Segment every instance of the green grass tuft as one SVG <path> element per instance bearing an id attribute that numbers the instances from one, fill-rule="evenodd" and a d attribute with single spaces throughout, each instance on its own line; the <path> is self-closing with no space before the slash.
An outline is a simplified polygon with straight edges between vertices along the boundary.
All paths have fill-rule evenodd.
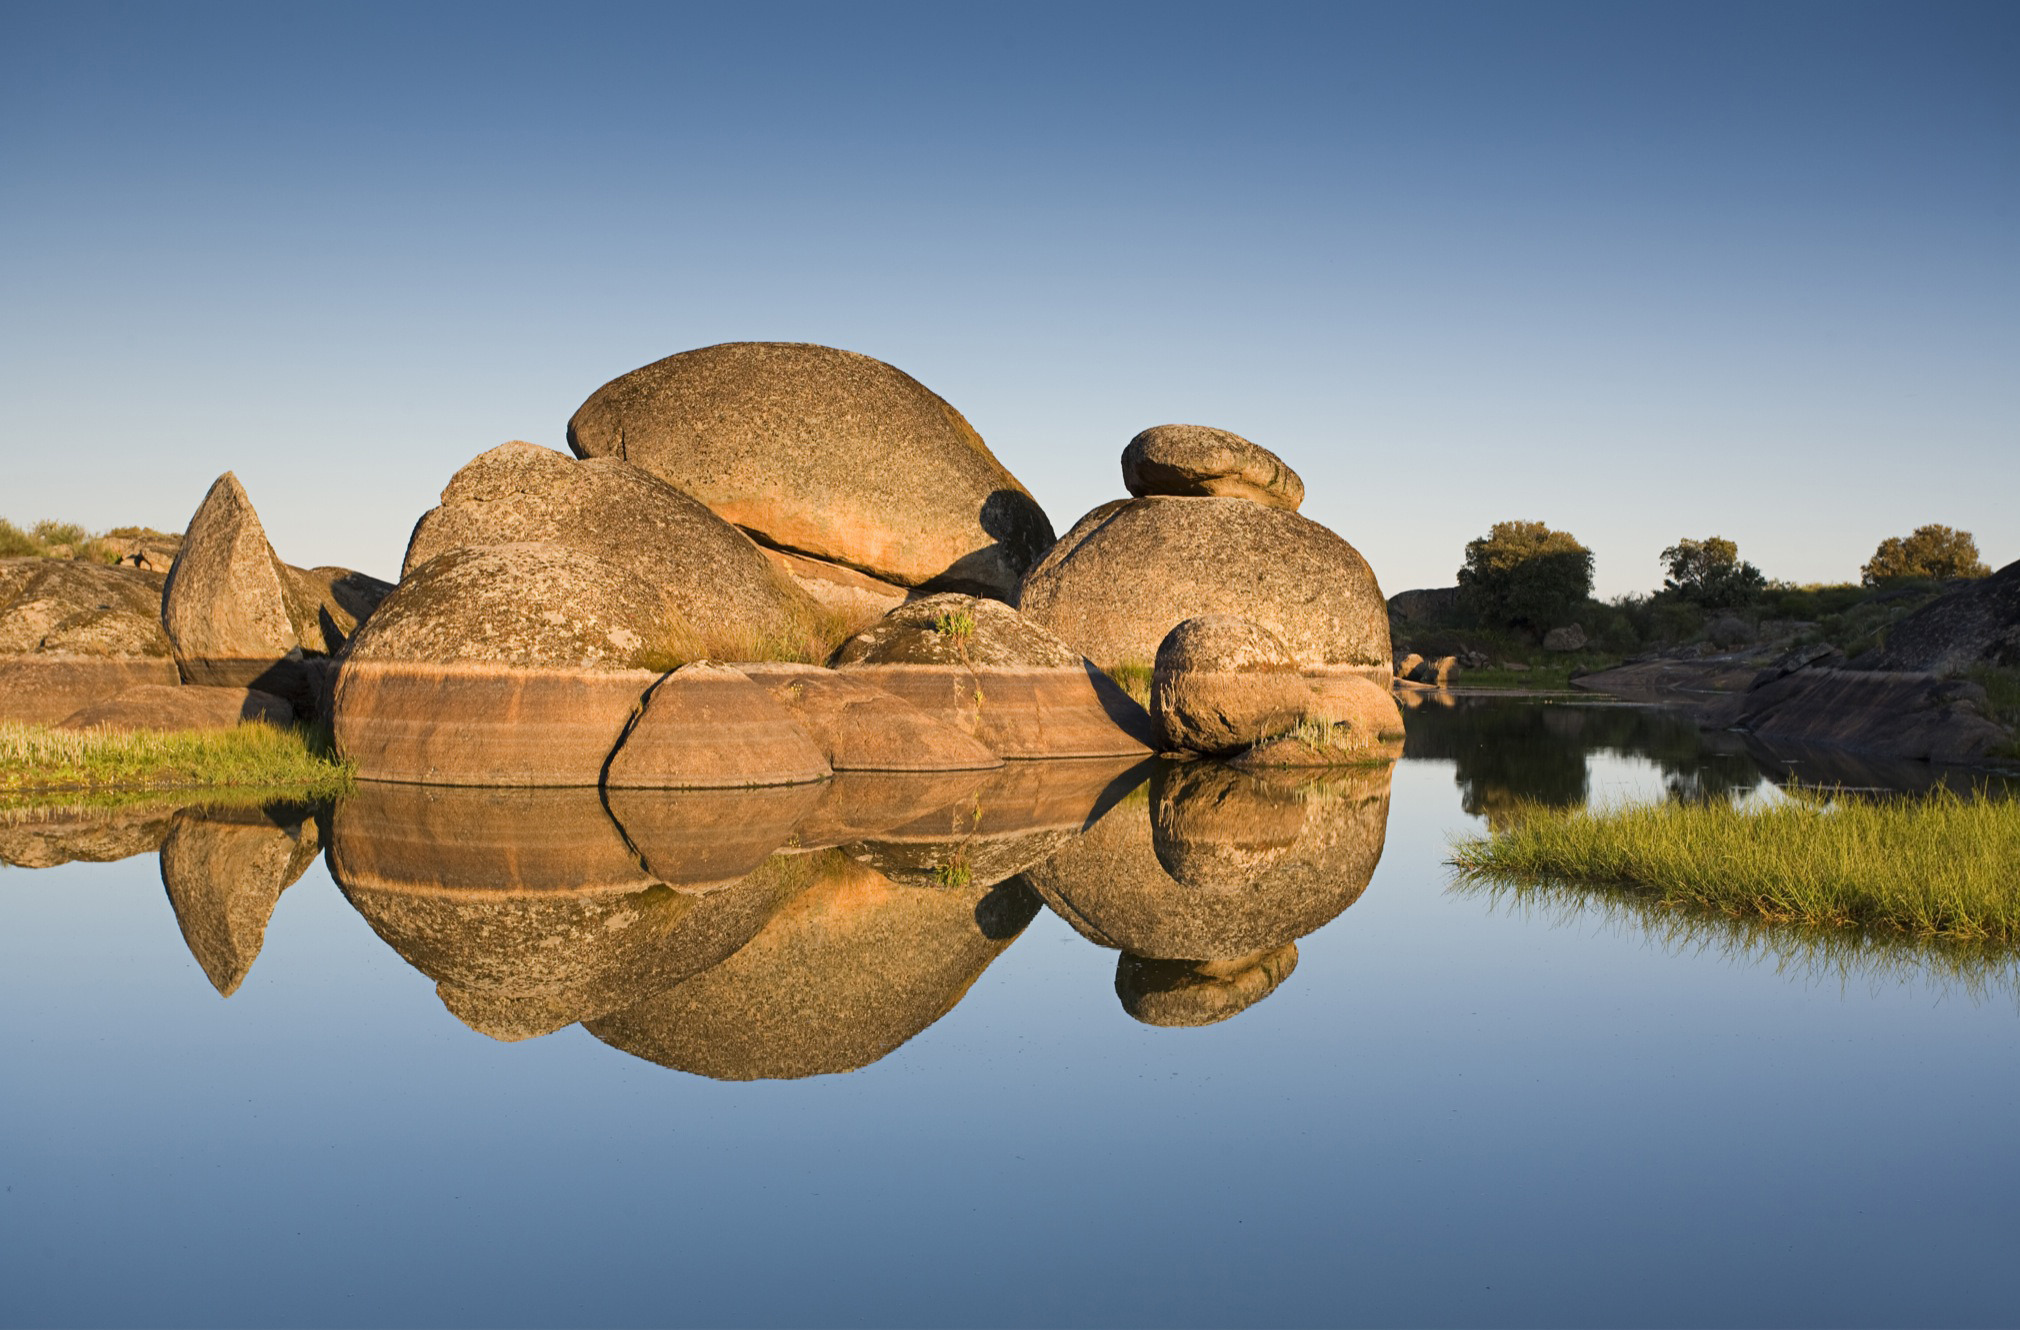
<path id="1" fill-rule="evenodd" d="M 958 641 L 965 642 L 973 637 L 976 629 L 976 622 L 972 614 L 966 611 L 941 612 L 936 618 L 934 626 L 937 633 L 954 638 Z"/>
<path id="2" fill-rule="evenodd" d="M 348 792 L 354 780 L 350 766 L 335 757 L 328 731 L 320 726 L 277 727 L 261 723 L 243 724 L 225 731 L 171 732 L 92 730 L 72 731 L 12 722 L 0 722 L 0 794 L 42 790 L 83 791 L 227 788 L 317 796 Z"/>
<path id="3" fill-rule="evenodd" d="M 1603 810 L 1527 808 L 1502 831 L 1456 844 L 1452 860 L 1464 880 L 1561 887 L 1576 884 L 1639 896 L 1656 905 L 1702 910 L 1730 918 L 1864 931 L 2001 947 L 2020 946 L 2020 798 L 2010 794 L 1963 796 L 1940 789 L 1928 795 L 1828 800 L 1812 792 L 1769 807 L 1739 808 L 1726 803 L 1640 805 Z"/>
<path id="4" fill-rule="evenodd" d="M 1152 665 L 1139 662 L 1123 662 L 1108 667 L 1103 671 L 1134 700 L 1143 707 L 1149 708 L 1154 669 Z"/>

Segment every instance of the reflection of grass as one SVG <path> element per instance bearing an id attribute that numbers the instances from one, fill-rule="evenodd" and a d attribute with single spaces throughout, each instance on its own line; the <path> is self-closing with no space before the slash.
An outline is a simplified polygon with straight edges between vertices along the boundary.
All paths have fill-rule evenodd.
<path id="1" fill-rule="evenodd" d="M 301 794 L 334 794 L 350 789 L 351 769 L 335 757 L 327 729 L 314 726 L 276 727 L 258 722 L 216 732 L 125 732 L 102 730 L 67 731 L 11 722 L 0 724 L 0 792 L 230 787 Z"/>
<path id="2" fill-rule="evenodd" d="M 1632 896 L 1653 907 L 1693 909 L 1727 917 L 2006 947 L 2020 946 L 2020 798 L 2011 795 L 1962 797 L 1941 789 L 1925 796 L 1827 802 L 1811 796 L 1764 808 L 1736 808 L 1723 802 L 1634 806 L 1601 811 L 1533 808 L 1490 836 L 1457 844 L 1452 860 L 1464 878 L 1520 884 L 1579 884 Z"/>
<path id="3" fill-rule="evenodd" d="M 1141 706 L 1149 708 L 1153 671 L 1152 665 L 1139 662 L 1125 662 L 1105 668 L 1104 672 Z"/>
<path id="4" fill-rule="evenodd" d="M 1742 964 L 1771 962 L 1778 971 L 1812 979 L 1896 984 L 1926 976 L 1957 982 L 1975 1001 L 2002 994 L 2020 1002 L 2020 971 L 2011 948 L 1991 943 L 1913 937 L 1898 931 L 1813 927 L 1675 906 L 1650 893 L 1594 891 L 1587 887 L 1547 881 L 1509 881 L 1461 875 L 1453 890 L 1483 896 L 1562 923 L 1584 922 L 1594 909 L 1607 923 L 1636 930 L 1671 952 L 1715 950 Z"/>

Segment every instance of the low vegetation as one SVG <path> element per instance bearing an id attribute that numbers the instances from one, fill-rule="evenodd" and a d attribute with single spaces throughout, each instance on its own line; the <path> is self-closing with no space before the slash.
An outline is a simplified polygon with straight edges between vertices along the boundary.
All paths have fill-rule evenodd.
<path id="1" fill-rule="evenodd" d="M 667 671 L 702 660 L 717 662 L 767 661 L 825 665 L 842 643 L 873 621 L 875 616 L 816 604 L 811 610 L 795 615 L 790 623 L 774 632 L 762 632 L 744 624 L 684 626 L 653 649 L 642 653 L 637 662 L 640 668 Z"/>
<path id="2" fill-rule="evenodd" d="M 1124 662 L 1106 668 L 1104 672 L 1133 699 L 1141 706 L 1149 708 L 1154 670 L 1152 665 L 1139 662 Z"/>
<path id="3" fill-rule="evenodd" d="M 335 756 L 327 729 L 311 726 L 277 727 L 258 722 L 213 732 L 71 731 L 14 722 L 0 722 L 0 795 L 37 791 L 94 791 L 227 788 L 320 796 L 348 791 L 352 781 L 351 769 Z"/>
<path id="4" fill-rule="evenodd" d="M 1725 916 L 2004 947 L 2020 946 L 2020 795 L 1983 793 L 1968 797 L 1941 790 L 1927 795 L 1852 800 L 1807 793 L 1768 807 L 1739 807 L 1723 802 L 1656 804 L 1606 810 L 1529 808 L 1492 835 L 1457 844 L 1452 860 L 1464 879 L 1531 887 L 1582 887 L 1622 893 L 1660 907 L 1695 909 Z"/>
<path id="5" fill-rule="evenodd" d="M 77 524 L 53 520 L 42 520 L 25 529 L 0 517 L 0 557 L 41 557 L 75 559 L 109 564 L 116 563 L 135 542 L 174 543 L 179 537 L 145 527 L 121 527 L 95 534 Z"/>

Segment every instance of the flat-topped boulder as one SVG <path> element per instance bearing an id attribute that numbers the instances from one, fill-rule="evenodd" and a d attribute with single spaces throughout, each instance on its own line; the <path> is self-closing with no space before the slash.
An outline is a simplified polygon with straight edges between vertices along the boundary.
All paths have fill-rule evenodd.
<path id="1" fill-rule="evenodd" d="M 1126 489 L 1134 496 L 1232 497 L 1295 512 L 1305 496 L 1301 477 L 1273 453 L 1229 431 L 1198 425 L 1171 424 L 1152 427 L 1136 435 L 1122 453 L 1122 471 Z"/>
<path id="2" fill-rule="evenodd" d="M 1022 577 L 1052 543 L 1053 531 L 1042 510 L 954 408 L 904 373 L 873 358 L 824 346 L 790 343 L 728 343 L 673 355 L 614 380 L 590 395 L 568 424 L 568 442 L 578 457 L 620 457 L 687 493 L 767 545 L 862 572 L 895 586 L 958 590 L 1013 600 Z"/>
<path id="3" fill-rule="evenodd" d="M 1054 635 L 999 601 L 944 593 L 909 602 L 841 646 L 833 660 L 839 670 L 859 676 L 932 717 L 972 736 L 990 751 L 1003 758 L 1120 756 L 1148 754 L 1156 738 L 1149 715 L 1115 683 Z"/>
<path id="4" fill-rule="evenodd" d="M 227 472 L 216 481 L 192 518 L 167 577 L 159 615 L 184 681 L 197 684 L 256 687 L 285 697 L 304 711 L 314 707 L 320 680 L 304 659 L 335 654 L 391 586 L 351 570 L 333 567 L 301 569 L 284 564 L 276 554 L 247 495 L 233 473 Z"/>
<path id="5" fill-rule="evenodd" d="M 818 609 L 793 579 L 781 572 L 750 538 L 697 501 L 641 469 L 616 458 L 578 459 L 524 442 L 510 442 L 482 454 L 458 471 L 441 493 L 441 504 L 420 518 L 405 554 L 403 578 L 438 556 L 460 548 L 536 543 L 558 546 L 624 568 L 663 598 L 668 622 L 662 632 L 682 639 L 698 655 L 724 658 L 761 646 L 805 652 Z"/>
<path id="6" fill-rule="evenodd" d="M 242 723 L 263 722 L 280 727 L 294 723 L 295 709 L 286 699 L 256 689 L 197 685 L 141 684 L 83 707 L 58 723 L 58 728 L 74 730 L 97 729 L 124 731 L 214 731 L 230 729 Z"/>
<path id="7" fill-rule="evenodd" d="M 1239 498 L 1151 496 L 1100 506 L 1079 522 L 1026 578 L 1018 605 L 1024 615 L 1103 667 L 1151 664 L 1163 639 L 1179 622 L 1205 614 L 1236 615 L 1258 623 L 1282 640 L 1300 667 L 1355 667 L 1386 679 L 1392 670 L 1386 603 L 1368 563 L 1344 539 L 1299 514 Z"/>
<path id="8" fill-rule="evenodd" d="M 35 557 L 0 559 L 0 719 L 43 724 L 58 723 L 81 708 L 142 684 L 174 685 L 180 679 L 161 622 L 162 575 L 131 568 Z"/>
<path id="9" fill-rule="evenodd" d="M 820 750 L 787 709 L 735 668 L 697 661 L 668 674 L 644 693 L 639 710 L 616 746 L 603 773 L 603 783 L 610 788 L 702 788 L 792 785 L 822 780 L 834 773 Z"/>
<path id="10" fill-rule="evenodd" d="M 770 694 L 813 740 L 833 770 L 919 772 L 996 768 L 1003 761 L 968 733 L 931 716 L 855 674 L 811 666 L 771 662 L 740 662 L 735 667 Z"/>

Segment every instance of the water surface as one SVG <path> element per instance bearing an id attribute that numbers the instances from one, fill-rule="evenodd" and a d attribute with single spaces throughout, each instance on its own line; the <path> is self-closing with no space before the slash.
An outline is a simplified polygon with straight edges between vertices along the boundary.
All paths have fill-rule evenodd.
<path id="1" fill-rule="evenodd" d="M 365 789 L 337 809 L 151 810 L 85 826 L 0 825 L 0 850 L 19 862 L 144 853 L 0 874 L 2 1316 L 10 1324 L 2007 1324 L 2020 1317 L 2006 1263 L 2020 1230 L 2013 972 L 1966 981 L 1944 965 L 1663 928 L 1599 901 L 1535 909 L 1450 883 L 1445 846 L 1523 800 L 1763 796 L 1790 773 L 1828 779 L 1828 759 L 1761 754 L 1646 709 L 1473 701 L 1412 711 L 1407 756 L 1388 773 L 1257 783 L 1208 767 L 1028 763 L 950 791 L 897 780 L 726 797 Z M 1837 780 L 1914 783 L 1931 772 L 1863 770 Z"/>

